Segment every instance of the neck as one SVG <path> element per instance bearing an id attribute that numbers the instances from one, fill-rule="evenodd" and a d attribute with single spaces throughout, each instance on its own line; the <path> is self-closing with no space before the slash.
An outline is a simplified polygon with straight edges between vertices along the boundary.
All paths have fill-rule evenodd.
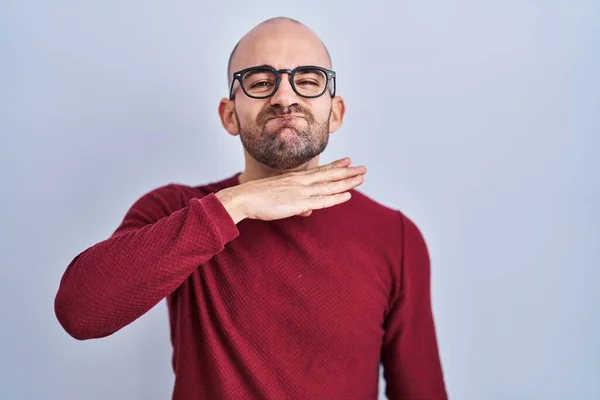
<path id="1" fill-rule="evenodd" d="M 290 172 L 301 171 L 319 167 L 319 156 L 315 157 L 308 162 L 294 169 L 284 170 L 274 169 L 266 166 L 258 162 L 247 153 L 245 151 L 245 170 L 238 177 L 239 185 L 251 181 L 276 176 Z"/>

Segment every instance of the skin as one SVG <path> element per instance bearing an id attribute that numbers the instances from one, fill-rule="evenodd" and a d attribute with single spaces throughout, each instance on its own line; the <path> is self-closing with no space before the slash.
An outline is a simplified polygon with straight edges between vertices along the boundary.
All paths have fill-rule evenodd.
<path id="1" fill-rule="evenodd" d="M 239 177 L 239 184 L 275 176 L 294 171 L 305 171 L 319 166 L 319 156 L 327 145 L 329 135 L 337 131 L 342 123 L 345 112 L 344 100 L 339 96 L 332 98 L 328 92 L 316 99 L 309 99 L 298 96 L 293 90 L 289 81 L 289 75 L 283 73 L 279 88 L 272 97 L 264 99 L 253 99 L 245 95 L 236 81 L 234 88 L 234 99 L 223 98 L 220 102 L 218 109 L 223 127 L 231 136 L 240 136 L 244 148 L 245 168 Z M 290 68 L 305 65 L 316 65 L 331 69 L 331 64 L 328 52 L 320 39 L 307 27 L 299 23 L 287 20 L 277 20 L 257 25 L 241 39 L 232 59 L 229 73 L 253 66 L 262 65 L 270 65 L 277 69 Z"/>

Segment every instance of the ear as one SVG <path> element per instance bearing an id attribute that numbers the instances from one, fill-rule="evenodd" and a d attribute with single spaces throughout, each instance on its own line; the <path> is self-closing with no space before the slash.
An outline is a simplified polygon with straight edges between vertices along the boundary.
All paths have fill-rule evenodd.
<path id="1" fill-rule="evenodd" d="M 237 118 L 235 112 L 235 105 L 234 101 L 223 97 L 219 104 L 218 110 L 221 121 L 223 126 L 227 132 L 233 136 L 237 136 L 239 134 L 238 123 Z"/>
<path id="2" fill-rule="evenodd" d="M 339 129 L 342 124 L 345 113 L 345 104 L 343 99 L 339 96 L 332 97 L 332 103 L 331 112 L 329 120 L 329 134 L 333 133 Z"/>

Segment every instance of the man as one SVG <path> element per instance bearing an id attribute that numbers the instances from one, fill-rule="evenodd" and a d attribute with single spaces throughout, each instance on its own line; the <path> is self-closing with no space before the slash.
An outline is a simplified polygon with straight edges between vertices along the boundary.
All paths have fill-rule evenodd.
<path id="1" fill-rule="evenodd" d="M 327 146 L 328 136 L 341 126 L 345 110 L 343 99 L 335 94 L 335 77 L 327 49 L 316 35 L 300 22 L 280 17 L 258 25 L 239 41 L 230 60 L 230 94 L 219 103 L 219 114 L 226 132 L 240 136 L 245 152 L 245 170 L 223 180 L 196 187 L 172 184 L 153 190 L 134 203 L 112 236 L 80 253 L 66 269 L 55 300 L 56 317 L 68 333 L 79 340 L 109 336 L 137 319 L 166 297 L 168 303 L 175 375 L 173 399 L 323 399 L 346 400 L 377 399 L 379 362 L 383 364 L 388 399 L 447 399 L 439 357 L 430 300 L 430 268 L 427 248 L 419 229 L 403 214 L 375 202 L 354 189 L 364 180 L 365 166 L 352 166 L 348 158 L 319 167 L 319 156 Z"/>

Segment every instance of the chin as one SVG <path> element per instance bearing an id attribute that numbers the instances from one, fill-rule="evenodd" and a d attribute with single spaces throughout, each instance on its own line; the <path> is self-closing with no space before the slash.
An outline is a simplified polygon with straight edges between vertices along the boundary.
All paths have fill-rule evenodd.
<path id="1" fill-rule="evenodd" d="M 273 134 L 278 135 L 288 135 L 301 136 L 301 134 L 300 130 L 294 127 L 285 127 L 277 129 L 273 132 Z"/>

